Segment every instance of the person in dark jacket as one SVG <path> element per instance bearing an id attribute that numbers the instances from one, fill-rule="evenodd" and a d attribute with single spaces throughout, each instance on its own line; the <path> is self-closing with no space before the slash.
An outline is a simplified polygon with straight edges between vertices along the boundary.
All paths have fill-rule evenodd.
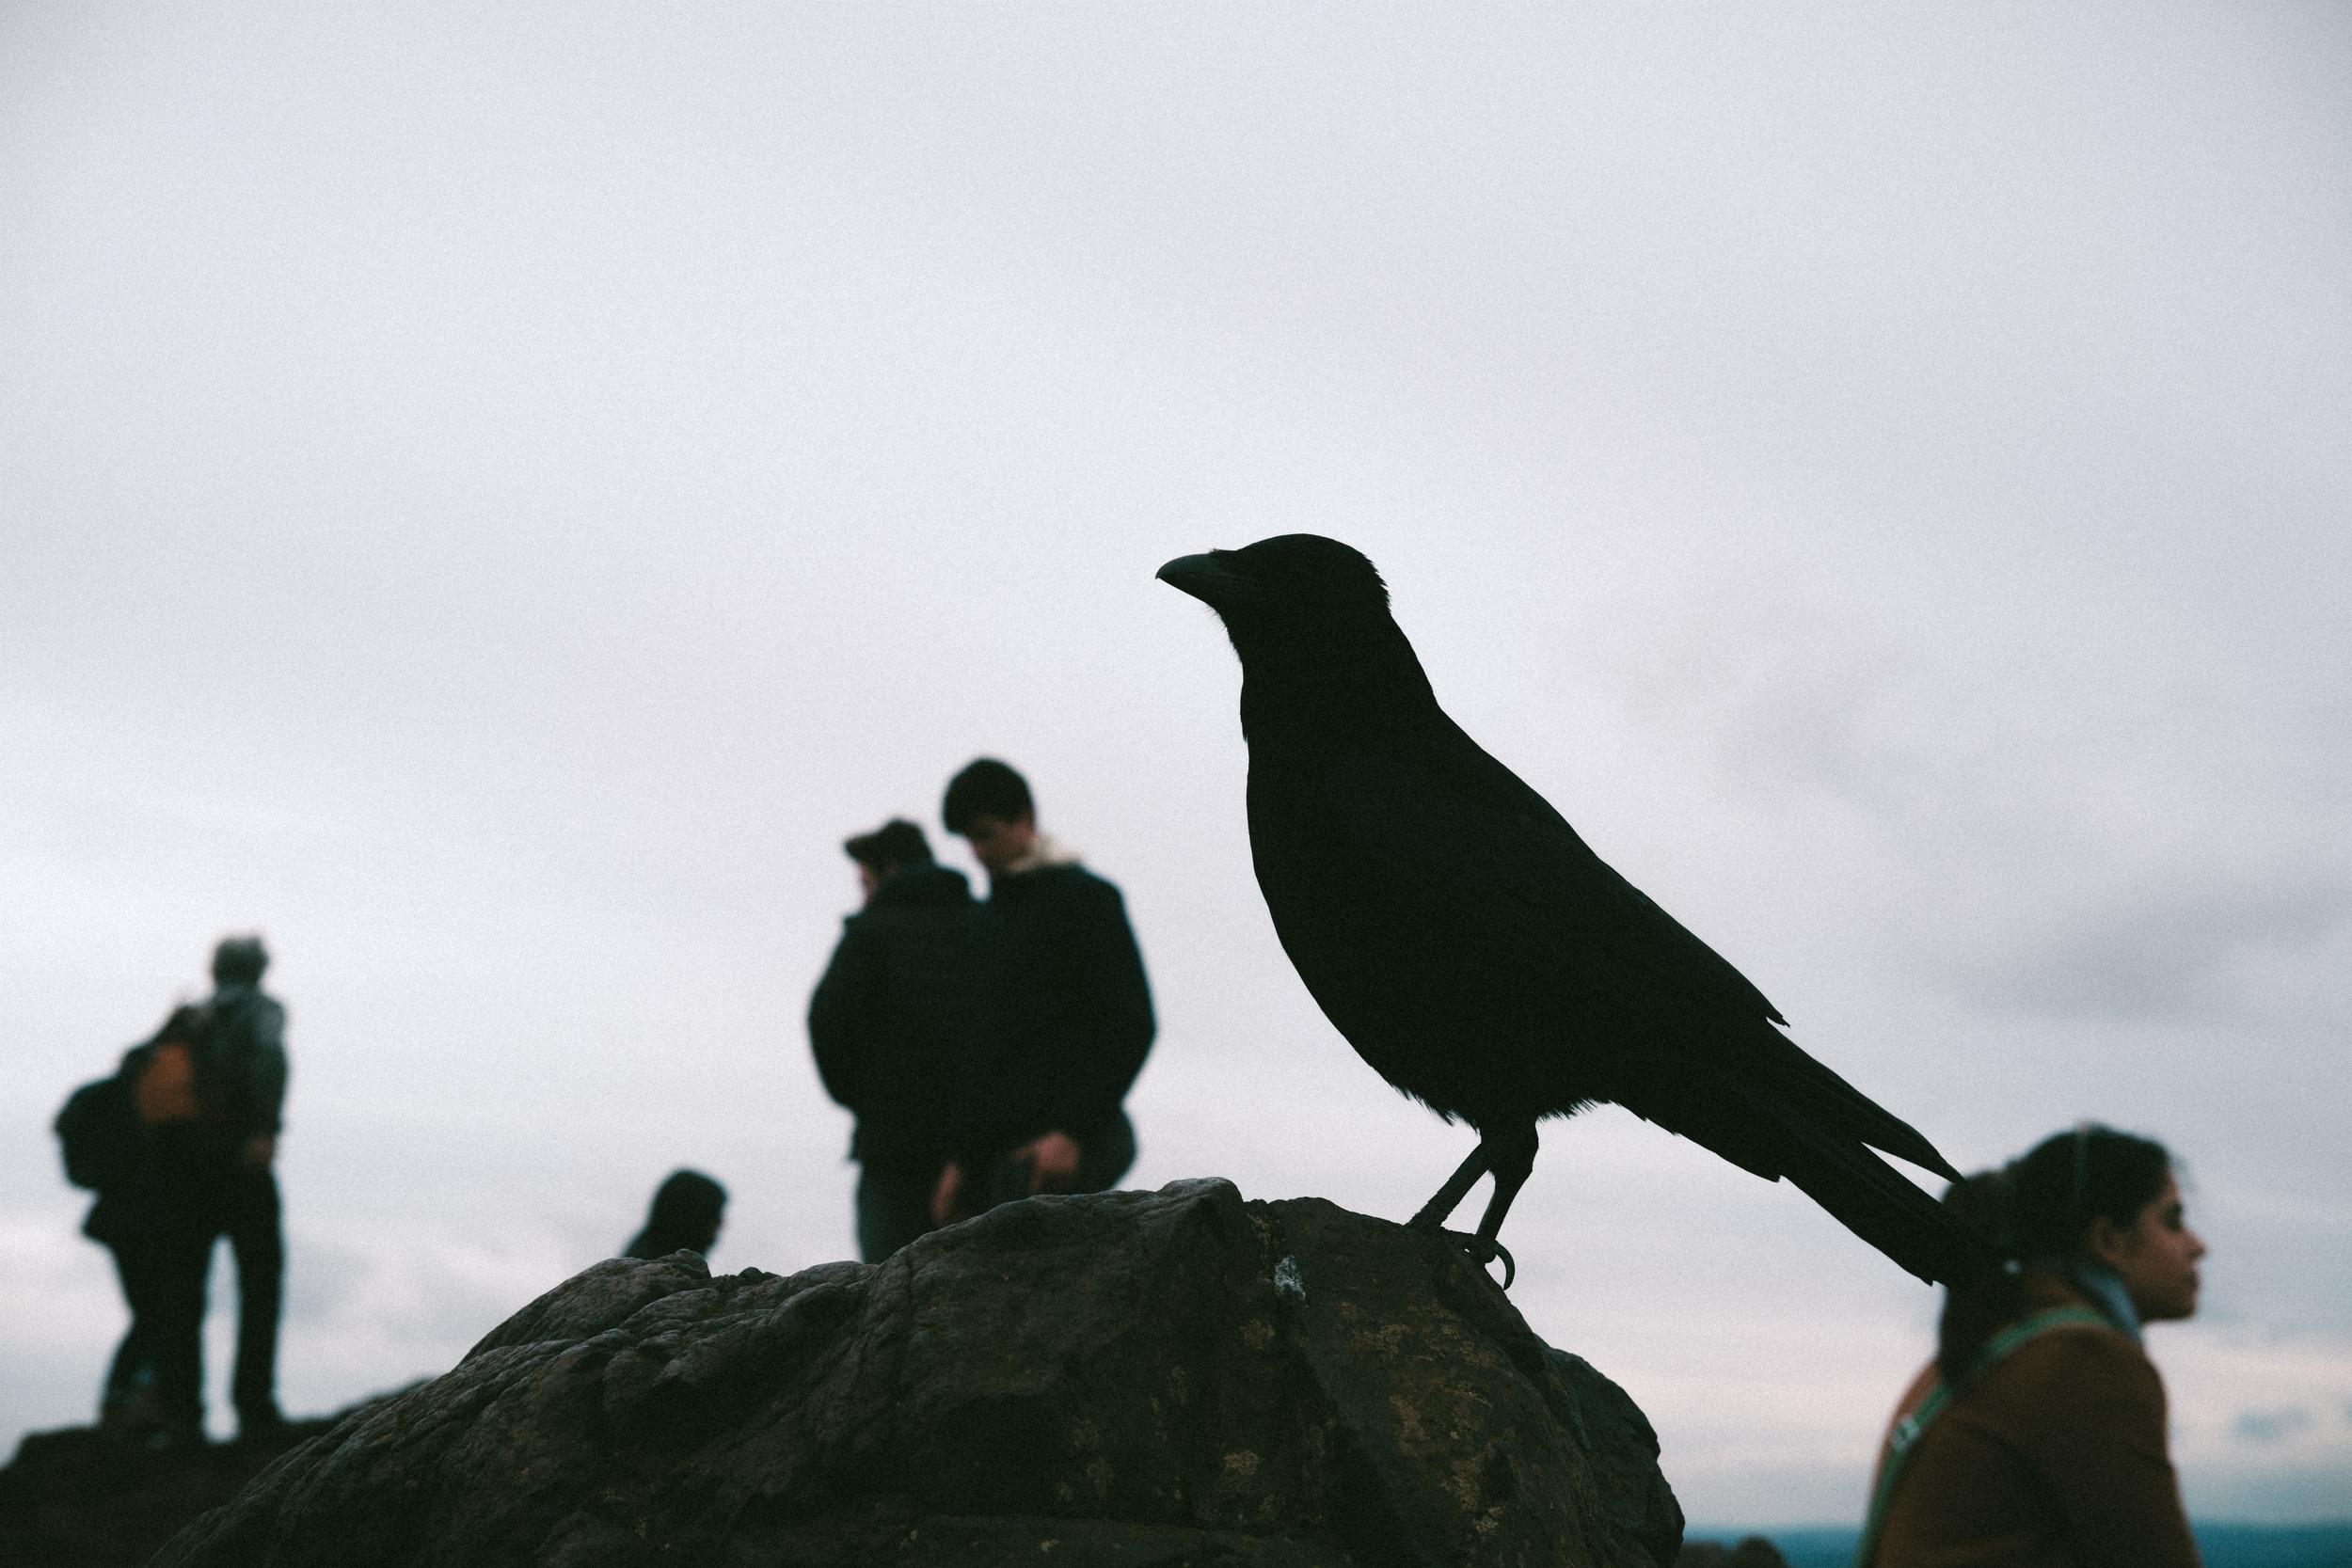
<path id="1" fill-rule="evenodd" d="M 1023 776 L 1001 761 L 982 757 L 957 773 L 946 792 L 942 814 L 949 831 L 964 837 L 991 876 L 991 893 L 974 923 L 978 1041 L 959 1102 L 954 1154 L 932 1196 L 932 1215 L 942 1222 L 1035 1193 L 1104 1191 L 1127 1172 L 1137 1151 L 1133 1129 L 1121 1105 L 1148 1053 L 1156 1027 L 1142 959 L 1119 891 L 1038 831 L 1033 799 Z"/>
<path id="2" fill-rule="evenodd" d="M 202 1007 L 176 1007 L 159 1030 L 127 1055 L 124 1069 L 138 1132 L 135 1146 L 100 1192 L 82 1229 L 111 1251 L 132 1319 L 108 1369 L 101 1398 L 100 1429 L 119 1440 L 158 1451 L 201 1446 L 200 1342 L 205 1261 L 215 1234 L 203 1200 L 207 1151 L 195 1084 L 195 1060 L 207 1022 Z"/>
<path id="3" fill-rule="evenodd" d="M 622 1256 L 641 1259 L 660 1259 L 680 1250 L 706 1255 L 715 1243 L 722 1225 L 727 1194 L 721 1183 L 699 1171 L 682 1168 L 672 1173 L 657 1189 L 644 1227 L 628 1243 Z"/>
<path id="4" fill-rule="evenodd" d="M 844 847 L 858 868 L 865 906 L 850 916 L 809 1006 L 808 1028 L 817 1066 L 829 1095 L 857 1117 L 849 1154 L 862 1165 L 854 1203 L 860 1256 L 877 1262 L 931 1227 L 929 1201 L 948 1154 L 951 1104 L 968 1055 L 972 1008 L 970 986 L 973 902 L 963 875 L 935 863 L 927 839 L 916 824 L 896 818 L 875 832 L 848 839 Z"/>
<path id="5" fill-rule="evenodd" d="M 221 1148 L 210 1177 L 217 1230 L 230 1243 L 238 1281 L 239 1316 L 231 1394 L 242 1438 L 269 1437 L 284 1426 L 275 1394 L 275 1362 L 281 1307 L 284 1251 L 279 1191 L 273 1169 L 288 1077 L 284 1006 L 260 989 L 270 958 L 258 935 L 224 938 L 211 961 L 215 990 L 205 1006 L 210 1017 L 199 1071 L 205 1087 L 205 1122 Z"/>

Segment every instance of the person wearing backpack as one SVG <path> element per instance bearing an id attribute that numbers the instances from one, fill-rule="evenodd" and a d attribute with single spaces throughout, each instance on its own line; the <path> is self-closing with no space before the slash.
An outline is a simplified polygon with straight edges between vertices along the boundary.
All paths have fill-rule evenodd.
<path id="1" fill-rule="evenodd" d="M 127 1052 L 116 1075 L 78 1089 L 57 1119 L 70 1180 L 99 1193 L 82 1230 L 111 1251 L 132 1320 L 109 1365 L 101 1397 L 100 1430 L 121 1439 L 158 1450 L 201 1444 L 200 1395 L 192 1348 L 199 1340 L 202 1309 L 200 1260 L 212 1243 L 194 1185 L 202 1166 L 195 1065 L 207 1022 L 202 1007 L 177 1007 L 154 1035 Z"/>
<path id="2" fill-rule="evenodd" d="M 2009 1266 L 1947 1290 L 1936 1356 L 1905 1392 L 1884 1442 L 1855 1568 L 2196 1568 L 2200 1561 L 2167 1448 L 2165 1391 L 2139 1341 L 2143 1323 L 2187 1319 L 2196 1309 L 2204 1243 L 2187 1226 L 2170 1156 L 2159 1143 L 2087 1122 L 2045 1140 L 2017 1161 L 1953 1184 L 1944 1203 L 1992 1239 Z"/>
<path id="3" fill-rule="evenodd" d="M 258 936 L 221 941 L 211 962 L 215 990 L 203 1005 L 177 1009 L 154 1037 L 129 1052 L 116 1076 L 77 1089 L 56 1121 L 70 1180 L 100 1193 L 83 1230 L 114 1252 L 133 1321 L 110 1369 L 102 1405 L 101 1426 L 157 1449 L 202 1444 L 201 1330 L 214 1243 L 227 1236 L 238 1274 L 239 1316 L 231 1394 L 242 1439 L 269 1439 L 285 1427 L 275 1396 L 275 1359 L 282 1291 L 283 1252 L 279 1195 L 272 1168 L 288 1073 L 284 1006 L 260 989 L 269 958 Z"/>

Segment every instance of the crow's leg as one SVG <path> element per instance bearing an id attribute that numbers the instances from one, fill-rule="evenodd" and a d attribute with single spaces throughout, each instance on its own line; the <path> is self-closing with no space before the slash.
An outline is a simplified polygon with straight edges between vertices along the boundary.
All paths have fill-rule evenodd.
<path id="1" fill-rule="evenodd" d="M 1536 1126 L 1531 1121 L 1492 1133 L 1481 1143 L 1483 1148 L 1492 1144 L 1491 1162 L 1494 1177 L 1493 1190 L 1475 1239 L 1502 1259 L 1506 1271 L 1502 1288 L 1507 1290 L 1515 1276 L 1515 1263 L 1498 1240 L 1500 1227 L 1516 1196 L 1530 1176 L 1538 1145 Z M 1477 1257 L 1478 1248 L 1465 1247 Z"/>
<path id="2" fill-rule="evenodd" d="M 1408 1223 L 1412 1227 L 1438 1230 L 1483 1268 L 1499 1258 L 1506 1267 L 1503 1287 L 1507 1290 L 1517 1275 L 1515 1261 L 1496 1238 L 1506 1212 L 1531 1172 L 1537 1143 L 1534 1122 L 1530 1122 L 1482 1134 L 1481 1142 L 1428 1203 Z M 1480 1178 L 1491 1170 L 1495 1177 L 1494 1192 L 1476 1234 L 1443 1229 L 1443 1224 Z"/>
<path id="3" fill-rule="evenodd" d="M 1438 1229 L 1459 1205 L 1474 1184 L 1491 1167 L 1491 1155 L 1483 1134 L 1481 1141 L 1433 1197 L 1413 1216 L 1408 1225 L 1415 1228 Z"/>

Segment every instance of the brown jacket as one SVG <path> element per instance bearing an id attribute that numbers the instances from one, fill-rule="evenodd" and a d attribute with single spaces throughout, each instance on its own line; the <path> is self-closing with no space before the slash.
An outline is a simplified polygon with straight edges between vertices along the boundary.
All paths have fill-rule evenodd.
<path id="1" fill-rule="evenodd" d="M 1871 1568 L 2199 1568 L 2200 1559 L 2188 1528 L 2167 1448 L 2165 1397 L 2156 1370 L 2130 1338 L 2103 1326 L 2081 1324 L 2052 1328 L 2026 1341 L 1946 1406 L 1914 1449 L 1888 1507 Z M 2068 1287 L 2044 1275 L 2026 1277 L 2026 1312 L 2088 1304 Z M 1918 1407 L 1938 1381 L 1932 1364 L 1916 1378 L 1895 1413 L 1897 1422 Z"/>

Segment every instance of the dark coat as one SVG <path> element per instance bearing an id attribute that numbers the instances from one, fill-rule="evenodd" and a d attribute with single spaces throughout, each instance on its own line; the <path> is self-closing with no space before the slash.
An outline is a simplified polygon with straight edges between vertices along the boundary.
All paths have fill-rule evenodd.
<path id="1" fill-rule="evenodd" d="M 239 1151 L 250 1138 L 279 1133 L 288 1075 L 284 1006 L 253 984 L 221 987 L 207 1004 L 202 1027 L 194 1041 L 195 1090 L 201 1112 L 194 1122 L 140 1127 L 137 1152 L 101 1194 L 82 1227 L 85 1234 L 110 1246 L 135 1245 L 158 1229 L 218 1227 L 232 1186 L 240 1178 Z M 127 1053 L 119 1073 L 135 1078 L 165 1036 L 162 1032 Z"/>
<path id="2" fill-rule="evenodd" d="M 981 1022 L 979 1048 L 960 1111 L 957 1142 L 959 1155 L 973 1166 L 1046 1132 L 1062 1131 L 1085 1146 L 1112 1123 L 1153 1041 L 1155 1021 L 1141 957 L 1118 888 L 1076 863 L 1060 863 L 996 878 L 976 919 L 975 957 Z"/>
<path id="3" fill-rule="evenodd" d="M 2119 1331 L 2088 1324 L 2050 1329 L 2021 1346 L 1980 1376 L 1947 1406 L 1919 1440 L 1889 1502 L 1874 1568 L 1931 1563 L 1947 1568 L 2195 1568 L 2200 1562 L 2167 1449 L 2165 1397 L 2157 1372 L 2138 1346 Z M 2026 1277 L 2026 1311 L 2089 1304 L 2066 1286 L 2044 1275 Z M 1898 1421 L 1916 1409 L 1937 1382 L 1932 1363 L 1914 1383 L 1897 1410 Z"/>
<path id="4" fill-rule="evenodd" d="M 225 1191 L 236 1169 L 232 1151 L 213 1129 L 188 1124 L 144 1129 L 137 1155 L 118 1180 L 100 1192 L 82 1227 L 85 1236 L 114 1248 L 151 1246 L 158 1234 L 217 1229 L 225 1204 Z"/>
<path id="5" fill-rule="evenodd" d="M 948 1155 L 950 1111 L 969 1056 L 973 1008 L 971 951 L 974 906 L 964 876 L 952 869 L 928 864 L 900 871 L 878 887 L 864 909 L 847 918 L 842 937 L 810 1002 L 808 1027 L 817 1065 L 829 1095 L 858 1117 L 850 1153 L 865 1163 L 938 1168 Z"/>
<path id="6" fill-rule="evenodd" d="M 287 1013 L 281 1003 L 250 984 L 219 987 L 210 1003 L 214 1021 L 199 1050 L 209 1111 L 234 1139 L 278 1133 L 282 1129 L 282 1106 L 288 1080 L 288 1058 L 284 1041 Z"/>

